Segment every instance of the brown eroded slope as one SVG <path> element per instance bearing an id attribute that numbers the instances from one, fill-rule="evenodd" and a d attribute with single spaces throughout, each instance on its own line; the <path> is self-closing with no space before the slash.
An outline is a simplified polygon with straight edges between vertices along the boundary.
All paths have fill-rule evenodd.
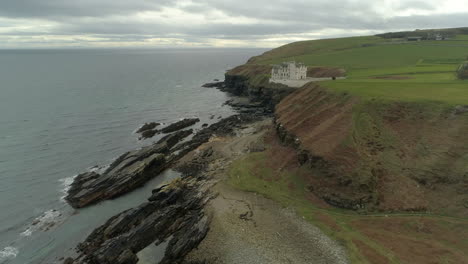
<path id="1" fill-rule="evenodd" d="M 371 99 L 358 99 L 345 93 L 332 93 L 314 84 L 309 84 L 284 99 L 276 108 L 277 121 L 281 138 L 297 146 L 301 154 L 300 162 L 309 164 L 312 169 L 308 178 L 309 190 L 333 205 L 345 208 L 393 211 L 428 211 L 444 214 L 467 216 L 468 170 L 468 136 L 465 132 L 468 128 L 468 119 L 466 114 L 461 113 L 455 114 L 454 107 L 435 103 L 404 103 Z"/>

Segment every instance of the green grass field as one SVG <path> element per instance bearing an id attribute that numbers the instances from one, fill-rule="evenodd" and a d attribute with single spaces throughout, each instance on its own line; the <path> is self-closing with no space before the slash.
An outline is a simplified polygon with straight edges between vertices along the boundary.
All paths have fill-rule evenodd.
<path id="1" fill-rule="evenodd" d="M 408 101 L 437 101 L 452 104 L 468 104 L 468 81 L 457 80 L 455 73 L 460 64 L 468 59 L 468 35 L 460 35 L 452 40 L 444 41 L 432 41 L 393 43 L 386 39 L 378 37 L 360 37 L 307 41 L 289 44 L 256 57 L 251 63 L 260 64 L 275 64 L 285 61 L 293 60 L 304 63 L 309 66 L 324 66 L 345 68 L 349 76 L 347 80 L 323 83 L 324 86 L 340 92 L 348 92 L 366 98 L 375 98 L 375 97 Z"/>

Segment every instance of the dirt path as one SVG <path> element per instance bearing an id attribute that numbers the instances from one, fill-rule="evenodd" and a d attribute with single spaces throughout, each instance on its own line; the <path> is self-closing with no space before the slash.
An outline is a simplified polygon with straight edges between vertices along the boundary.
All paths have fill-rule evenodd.
<path id="1" fill-rule="evenodd" d="M 228 185 L 225 181 L 229 164 L 234 160 L 249 152 L 262 150 L 262 139 L 266 128 L 270 126 L 271 118 L 256 123 L 240 131 L 236 137 L 226 138 L 216 138 L 200 148 L 212 148 L 214 160 L 210 164 L 207 171 L 210 176 L 220 181 L 212 190 L 220 194 L 207 205 L 212 218 L 209 233 L 196 250 L 192 251 L 188 256 L 186 260 L 199 261 L 208 261 L 208 263 L 342 263 L 348 263 L 345 250 L 334 241 L 329 238 L 316 227 L 305 221 L 288 208 L 283 208 L 273 201 L 256 194 L 237 190 Z"/>

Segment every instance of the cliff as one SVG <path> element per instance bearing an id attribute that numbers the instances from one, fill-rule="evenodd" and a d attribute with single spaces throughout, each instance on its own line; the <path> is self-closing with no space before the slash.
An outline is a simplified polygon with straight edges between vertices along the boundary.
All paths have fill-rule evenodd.
<path id="1" fill-rule="evenodd" d="M 309 84 L 288 96 L 277 105 L 275 113 L 278 134 L 284 143 L 295 146 L 299 153 L 299 162 L 310 169 L 307 179 L 309 190 L 332 205 L 349 209 L 359 209 L 387 211 L 429 211 L 454 215 L 466 215 L 463 205 L 468 184 L 466 161 L 468 156 L 468 136 L 465 132 L 468 128 L 468 117 L 462 107 L 454 107 L 438 103 L 413 103 L 383 100 L 367 100 L 344 93 L 332 92 L 315 84 Z"/>
<path id="2" fill-rule="evenodd" d="M 346 92 L 335 92 L 313 83 L 299 89 L 268 83 L 270 66 L 253 65 L 245 64 L 226 73 L 226 89 L 234 94 L 249 96 L 253 101 L 260 102 L 274 111 L 278 135 L 284 143 L 295 147 L 299 154 L 299 163 L 310 169 L 307 178 L 307 189 L 331 205 L 346 209 L 376 211 L 431 211 L 454 215 L 464 215 L 463 205 L 468 182 L 465 163 L 468 151 L 466 147 L 468 139 L 464 132 L 468 127 L 468 118 L 462 107 L 433 102 L 409 102 L 381 99 L 370 99 L 352 95 Z"/>
<path id="3" fill-rule="evenodd" d="M 291 88 L 281 84 L 269 83 L 270 74 L 271 70 L 271 66 L 265 65 L 250 65 L 246 64 L 237 67 L 227 72 L 225 76 L 225 90 L 235 95 L 242 96 L 248 96 L 251 100 L 253 102 L 259 103 L 271 111 L 274 111 L 274 106 L 284 98 L 295 90 L 295 88 Z"/>

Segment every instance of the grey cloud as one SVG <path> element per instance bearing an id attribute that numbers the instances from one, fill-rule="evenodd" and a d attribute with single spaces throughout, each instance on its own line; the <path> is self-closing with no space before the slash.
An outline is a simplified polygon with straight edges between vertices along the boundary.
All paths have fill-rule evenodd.
<path id="1" fill-rule="evenodd" d="M 153 10 L 159 10 L 164 6 L 171 5 L 175 1 L 167 0 L 148 1 L 146 0 L 76 0 L 0 0 L 0 16 L 6 17 L 37 18 L 59 17 L 63 18 L 70 17 L 97 17 L 111 15 L 131 14 L 138 11 Z"/>
<path id="2" fill-rule="evenodd" d="M 101 36 L 113 41 L 143 41 L 149 38 L 166 38 L 177 36 L 189 42 L 193 41 L 200 43 L 209 38 L 248 40 L 261 40 L 271 36 L 284 35 L 300 37 L 307 33 L 319 32 L 325 29 L 339 29 L 351 36 L 355 32 L 365 30 L 375 32 L 394 31 L 404 29 L 448 27 L 462 26 L 464 19 L 468 14 L 463 13 L 439 15 L 402 17 L 397 15 L 389 18 L 381 17 L 375 9 L 377 4 L 369 0 L 356 1 L 346 0 L 317 0 L 313 1 L 295 0 L 201 0 L 188 2 L 184 0 L 21 0 L 0 0 L 0 17 L 29 19 L 38 18 L 55 22 L 56 26 L 51 28 L 45 33 L 21 29 L 0 33 L 4 36 L 36 36 L 41 34 L 58 35 L 80 35 Z M 153 22 L 135 19 L 135 13 L 143 11 L 159 11 L 166 7 L 172 7 L 191 13 L 204 16 L 211 23 L 205 24 L 178 23 L 174 24 Z M 399 12 L 410 9 L 425 10 L 435 10 L 434 6 L 419 0 L 404 1 L 396 7 Z M 216 22 L 215 15 L 220 12 L 230 17 L 233 22 L 237 19 L 250 18 L 256 22 L 243 23 Z M 331 33 L 324 36 L 332 37 Z"/>
<path id="3" fill-rule="evenodd" d="M 408 1 L 400 4 L 398 7 L 399 10 L 406 10 L 410 9 L 423 10 L 432 10 L 436 9 L 436 6 L 429 3 L 425 1 L 420 1 L 417 0 L 413 1 Z"/>

